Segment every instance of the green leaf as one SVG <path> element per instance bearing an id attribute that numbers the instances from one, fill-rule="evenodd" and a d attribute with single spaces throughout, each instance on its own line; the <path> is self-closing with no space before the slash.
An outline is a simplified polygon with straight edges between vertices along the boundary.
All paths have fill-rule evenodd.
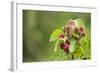
<path id="1" fill-rule="evenodd" d="M 65 40 L 61 40 L 59 39 L 55 42 L 54 51 L 57 52 L 59 48 L 60 50 L 61 48 L 60 47 L 60 43 L 64 41 Z"/>
<path id="2" fill-rule="evenodd" d="M 81 47 L 85 49 L 88 48 L 88 40 L 84 37 L 82 37 L 80 41 Z"/>
<path id="3" fill-rule="evenodd" d="M 76 46 L 74 52 L 70 53 L 70 59 L 73 60 L 80 60 L 82 55 L 81 51 L 79 46 Z"/>
<path id="4" fill-rule="evenodd" d="M 49 42 L 50 40 L 50 42 L 53 41 L 54 41 L 58 39 L 59 35 L 64 34 L 64 33 L 61 29 L 57 29 L 51 34 Z"/>
<path id="5" fill-rule="evenodd" d="M 84 22 L 80 19 L 76 19 L 77 22 L 79 26 L 84 26 Z"/>
<path id="6" fill-rule="evenodd" d="M 77 41 L 75 39 L 71 39 L 70 44 L 71 44 L 69 48 L 70 52 L 74 52 L 76 48 L 77 44 L 76 45 Z"/>
<path id="7" fill-rule="evenodd" d="M 90 51 L 88 45 L 89 45 L 88 41 L 84 36 L 83 39 L 82 37 L 80 41 L 81 47 L 81 52 L 82 52 L 84 57 L 86 58 L 90 56 L 90 52 L 89 54 Z"/>
<path id="8" fill-rule="evenodd" d="M 58 48 L 59 44 L 59 40 L 57 40 L 55 44 L 54 51 L 57 52 L 57 51 L 59 47 Z"/>

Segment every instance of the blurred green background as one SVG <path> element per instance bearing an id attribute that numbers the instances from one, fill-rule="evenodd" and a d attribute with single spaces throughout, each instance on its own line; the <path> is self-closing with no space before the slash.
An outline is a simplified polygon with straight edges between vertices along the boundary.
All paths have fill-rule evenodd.
<path id="1" fill-rule="evenodd" d="M 23 10 L 23 62 L 33 62 L 46 61 L 50 61 L 54 60 L 52 54 L 55 54 L 54 49 L 54 45 L 55 41 L 54 43 L 49 42 L 50 36 L 53 31 L 58 28 L 60 28 L 64 26 L 68 20 L 73 19 L 82 19 L 85 24 L 87 36 L 90 40 L 91 34 L 91 15 L 90 13 L 86 13 L 72 12 L 64 12 L 48 11 L 44 11 L 28 10 Z"/>

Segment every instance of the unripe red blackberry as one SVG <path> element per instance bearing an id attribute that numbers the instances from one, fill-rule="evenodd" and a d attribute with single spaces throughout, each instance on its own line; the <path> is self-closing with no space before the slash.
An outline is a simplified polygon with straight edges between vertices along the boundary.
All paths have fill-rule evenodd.
<path id="1" fill-rule="evenodd" d="M 64 42 L 60 44 L 60 48 L 63 49 L 64 49 L 65 52 L 68 52 L 69 50 L 69 45 L 65 42 Z"/>
<path id="2" fill-rule="evenodd" d="M 64 42 L 60 44 L 60 48 L 63 49 L 64 49 L 65 43 Z"/>
<path id="3" fill-rule="evenodd" d="M 62 34 L 58 37 L 60 38 L 64 38 L 64 35 Z"/>
<path id="4" fill-rule="evenodd" d="M 84 28 L 82 27 L 80 27 L 79 30 L 80 33 L 83 33 L 84 32 Z"/>
<path id="5" fill-rule="evenodd" d="M 69 51 L 69 45 L 67 43 L 64 47 L 64 51 L 67 52 Z"/>
<path id="6" fill-rule="evenodd" d="M 84 36 L 85 36 L 85 31 L 83 27 L 80 27 L 79 30 L 79 34 L 80 38 Z"/>
<path id="7" fill-rule="evenodd" d="M 61 49 L 63 49 L 64 43 L 61 43 L 60 46 Z"/>

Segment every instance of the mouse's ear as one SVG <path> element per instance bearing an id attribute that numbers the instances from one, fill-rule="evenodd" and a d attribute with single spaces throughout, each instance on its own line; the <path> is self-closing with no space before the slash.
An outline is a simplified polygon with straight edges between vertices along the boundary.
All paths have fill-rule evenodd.
<path id="1" fill-rule="evenodd" d="M 84 27 L 85 25 L 83 21 L 84 20 L 78 19 L 75 20 L 75 21 L 78 25 L 79 26 Z"/>

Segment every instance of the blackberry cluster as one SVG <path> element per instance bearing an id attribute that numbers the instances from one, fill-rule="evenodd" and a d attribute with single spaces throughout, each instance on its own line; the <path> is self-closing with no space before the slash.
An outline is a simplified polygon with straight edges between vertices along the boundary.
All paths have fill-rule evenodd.
<path id="1" fill-rule="evenodd" d="M 77 23 L 76 24 L 75 20 L 70 20 L 64 28 L 64 30 L 63 28 L 64 34 L 62 34 L 58 37 L 63 39 L 67 37 L 67 39 L 64 39 L 66 40 L 61 43 L 60 44 L 60 48 L 64 50 L 64 51 L 68 53 L 70 48 L 70 43 L 71 39 L 75 39 L 77 42 L 83 37 L 85 37 L 85 30 L 83 26 L 81 26 L 79 27 Z"/>

